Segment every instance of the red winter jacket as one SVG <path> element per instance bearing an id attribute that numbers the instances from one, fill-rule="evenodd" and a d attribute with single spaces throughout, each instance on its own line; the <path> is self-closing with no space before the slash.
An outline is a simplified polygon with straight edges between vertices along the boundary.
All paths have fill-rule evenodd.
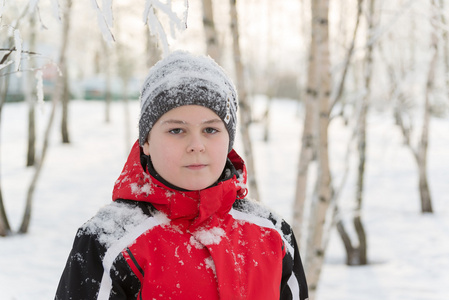
<path id="1" fill-rule="evenodd" d="M 308 291 L 303 269 L 294 237 L 289 225 L 255 202 L 243 199 L 246 194 L 245 184 L 246 172 L 243 160 L 233 151 L 228 155 L 232 177 L 219 181 L 216 185 L 200 191 L 184 191 L 177 189 L 149 174 L 141 162 L 141 151 L 137 142 L 133 147 L 123 170 L 114 187 L 113 196 L 114 202 L 99 211 L 97 215 L 80 228 L 59 285 L 55 299 L 258 299 L 306 299 Z"/>

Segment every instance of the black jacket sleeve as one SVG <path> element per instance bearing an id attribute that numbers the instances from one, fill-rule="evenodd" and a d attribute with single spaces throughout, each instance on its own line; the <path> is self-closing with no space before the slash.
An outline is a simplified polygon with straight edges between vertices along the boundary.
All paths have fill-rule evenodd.
<path id="1" fill-rule="evenodd" d="M 107 249 L 103 245 L 99 243 L 95 235 L 87 234 L 81 230 L 79 230 L 75 240 L 57 289 L 55 300 L 79 300 L 96 299 L 99 291 L 104 271 L 103 264 L 103 259 Z M 113 286 L 109 299 L 119 300 L 122 299 L 136 299 L 140 287 L 138 279 L 131 270 L 121 254 L 116 259 L 109 275 L 111 277 Z"/>
<path id="2" fill-rule="evenodd" d="M 288 300 L 297 299 L 304 300 L 308 299 L 308 288 L 306 280 L 305 274 L 299 252 L 298 246 L 296 240 L 292 231 L 290 227 L 285 223 L 291 235 L 291 245 L 294 249 L 293 258 L 288 252 L 285 256 L 283 260 L 283 268 L 281 283 L 281 291 L 280 300 Z M 283 229 L 284 233 L 286 231 L 284 227 Z M 299 292 L 299 295 L 295 294 Z M 299 290 L 298 292 L 297 287 Z"/>

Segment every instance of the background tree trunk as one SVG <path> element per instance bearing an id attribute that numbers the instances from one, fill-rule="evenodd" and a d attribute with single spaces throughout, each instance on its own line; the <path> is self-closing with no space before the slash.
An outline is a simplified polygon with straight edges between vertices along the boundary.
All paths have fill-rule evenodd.
<path id="1" fill-rule="evenodd" d="M 316 105 L 318 92 L 317 51 L 317 46 L 316 35 L 312 33 L 310 43 L 307 76 L 307 83 L 306 92 L 304 100 L 304 114 L 303 129 L 301 141 L 301 147 L 299 155 L 299 160 L 297 174 L 295 198 L 293 209 L 293 229 L 298 240 L 300 242 L 303 234 L 304 210 L 307 192 L 308 177 L 309 165 L 312 160 L 315 150 L 315 142 L 316 128 L 315 124 L 316 114 Z"/>
<path id="2" fill-rule="evenodd" d="M 447 98 L 449 101 L 449 34 L 447 28 L 447 20 L 445 14 L 445 9 L 446 5 L 445 4 L 445 0 L 440 0 L 439 3 L 439 9 L 438 9 L 443 30 L 442 28 L 441 32 L 443 45 L 443 54 L 445 75 L 445 79 Z"/>
<path id="3" fill-rule="evenodd" d="M 48 148 L 50 132 L 51 130 L 57 105 L 60 102 L 64 92 L 64 78 L 68 74 L 62 73 L 57 79 L 52 101 L 52 108 L 44 136 L 43 146 L 40 157 L 36 162 L 36 168 L 27 192 L 27 196 L 26 203 L 21 225 L 19 231 L 21 234 L 27 233 L 30 225 L 32 209 L 32 201 L 34 193 L 42 168 Z M 68 35 L 70 22 L 63 23 L 68 25 L 63 27 L 61 34 L 61 45 L 58 65 L 60 69 L 66 71 L 66 60 L 69 36 Z M 71 7 L 71 0 L 66 0 L 67 7 Z"/>
<path id="4" fill-rule="evenodd" d="M 220 62 L 221 54 L 218 38 L 218 35 L 215 26 L 214 18 L 213 13 L 213 4 L 212 0 L 202 0 L 203 12 L 203 26 L 206 38 L 207 54 L 212 58 L 218 63 Z"/>
<path id="5" fill-rule="evenodd" d="M 430 98 L 434 88 L 436 68 L 438 61 L 438 38 L 437 25 L 440 19 L 438 16 L 437 8 L 435 0 L 431 0 L 431 8 L 433 10 L 431 22 L 433 26 L 431 38 L 431 44 L 430 46 L 433 52 L 430 63 L 429 68 L 426 86 L 425 99 L 423 111 L 423 122 L 421 132 L 421 137 L 416 155 L 416 159 L 418 164 L 419 176 L 419 187 L 421 203 L 421 209 L 422 213 L 432 213 L 433 211 L 431 195 L 427 175 L 427 157 L 430 126 L 430 113 L 431 107 L 430 102 Z"/>
<path id="6" fill-rule="evenodd" d="M 363 7 L 363 0 L 357 0 L 357 15 L 355 24 L 349 49 L 348 49 L 345 60 L 342 74 L 338 85 L 337 86 L 337 90 L 331 104 L 330 111 L 331 112 L 334 106 L 339 103 L 342 97 L 347 76 L 349 68 L 351 64 L 351 60 L 354 52 L 355 44 L 360 22 L 360 17 L 362 13 Z M 341 108 L 339 115 L 344 116 L 344 103 L 342 103 Z"/>
<path id="7" fill-rule="evenodd" d="M 306 253 L 306 274 L 308 274 L 309 294 L 311 300 L 315 298 L 318 283 L 325 255 L 325 249 L 323 241 L 327 212 L 330 204 L 331 196 L 331 178 L 329 165 L 328 148 L 329 103 L 330 99 L 331 83 L 329 41 L 329 24 L 328 20 L 329 6 L 329 0 L 318 0 L 311 3 L 312 9 L 312 35 L 316 35 L 317 49 L 316 53 L 318 80 L 318 84 L 319 88 L 317 96 L 318 102 L 318 131 L 317 150 L 318 166 L 316 192 L 312 200 L 310 218 L 312 226 L 310 227 Z"/>
<path id="8" fill-rule="evenodd" d="M 162 56 L 161 50 L 158 47 L 157 38 L 154 36 L 150 34 L 150 30 L 146 30 L 146 49 L 147 57 L 146 61 L 147 67 L 148 69 L 153 66 L 156 62 L 160 60 Z"/>
<path id="9" fill-rule="evenodd" d="M 0 178 L 0 236 L 5 236 L 9 234 L 11 229 L 10 226 L 4 205 L 1 186 L 1 175 Z M 9 85 L 9 75 L 5 75 L 0 77 L 0 130 L 1 129 L 2 111 L 3 105 L 6 101 Z M 1 166 L 1 150 L 0 148 L 0 168 Z M 0 147 L 1 145 L 1 131 L 0 132 Z M 5 68 L 9 70 L 9 67 Z M 0 171 L 1 173 L 1 168 Z"/>
<path id="10" fill-rule="evenodd" d="M 6 211 L 4 206 L 2 193 L 1 182 L 0 183 L 0 236 L 6 236 L 10 233 L 11 229 L 9 223 L 6 213 Z"/>
<path id="11" fill-rule="evenodd" d="M 103 51 L 104 55 L 104 60 L 103 58 L 102 63 L 105 75 L 105 123 L 109 123 L 111 119 L 110 116 L 111 104 L 112 100 L 111 83 L 112 79 L 111 60 L 111 51 L 108 45 L 105 40 L 101 37 L 101 47 Z"/>
<path id="12" fill-rule="evenodd" d="M 249 192 L 252 198 L 259 201 L 260 199 L 255 174 L 255 166 L 251 140 L 249 132 L 249 128 L 251 124 L 251 111 L 250 104 L 247 97 L 245 82 L 244 69 L 240 50 L 239 33 L 238 12 L 237 14 L 236 0 L 230 0 L 231 31 L 233 38 L 233 57 L 237 81 L 236 83 L 239 100 L 240 132 L 241 132 L 244 149 L 245 158 L 248 171 Z"/>
<path id="13" fill-rule="evenodd" d="M 69 74 L 67 64 L 62 65 L 64 66 L 60 66 L 61 70 L 64 75 L 62 78 L 63 82 L 63 86 L 61 102 L 62 106 L 61 132 L 62 138 L 62 143 L 70 143 L 68 124 L 68 112 L 70 95 L 69 78 Z M 66 43 L 68 43 L 69 39 L 70 22 L 71 20 L 70 16 L 71 14 L 72 0 L 66 0 L 63 6 L 63 18 L 62 23 L 63 21 L 62 29 L 67 40 Z"/>
<path id="14" fill-rule="evenodd" d="M 27 154 L 26 165 L 27 167 L 35 165 L 35 157 L 36 153 L 35 146 L 36 140 L 35 117 L 36 96 L 36 92 L 34 74 L 34 60 L 28 60 L 29 65 L 28 70 L 26 74 L 25 89 L 24 87 L 25 93 L 26 101 L 28 105 L 28 137 Z M 29 20 L 30 22 L 29 49 L 30 51 L 34 51 L 36 47 L 36 13 L 32 13 Z"/>
<path id="15" fill-rule="evenodd" d="M 369 100 L 371 93 L 371 83 L 373 63 L 373 42 L 375 11 L 375 0 L 369 0 L 369 5 L 367 15 L 367 34 L 364 79 L 364 83 L 363 90 L 365 91 L 360 103 L 360 113 L 355 124 L 357 133 L 358 155 L 357 183 L 356 188 L 354 216 L 352 220 L 356 233 L 358 239 L 358 243 L 351 242 L 351 238 L 347 233 L 341 218 L 337 224 L 337 228 L 345 247 L 348 265 L 367 265 L 367 242 L 366 235 L 362 221 L 362 209 L 365 173 L 367 141 L 366 135 L 367 127 L 367 116 L 369 109 Z M 361 9 L 359 0 L 359 13 Z"/>

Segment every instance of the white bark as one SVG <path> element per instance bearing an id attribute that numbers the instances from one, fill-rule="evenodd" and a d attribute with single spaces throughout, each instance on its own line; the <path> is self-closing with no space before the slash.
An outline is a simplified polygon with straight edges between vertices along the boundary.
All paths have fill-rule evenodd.
<path id="1" fill-rule="evenodd" d="M 206 40 L 207 54 L 217 62 L 220 62 L 221 53 L 218 38 L 218 34 L 216 29 L 215 24 L 213 13 L 213 4 L 212 0 L 202 0 L 203 10 L 203 24 Z"/>
<path id="2" fill-rule="evenodd" d="M 251 113 L 250 104 L 247 98 L 243 64 L 240 49 L 237 7 L 236 6 L 236 0 L 230 0 L 231 28 L 233 39 L 233 56 L 236 73 L 237 83 L 236 81 L 237 90 L 239 97 L 239 104 L 240 128 L 244 149 L 244 153 L 248 174 L 249 193 L 253 199 L 260 201 L 258 190 L 255 174 L 255 166 L 251 140 L 250 138 L 249 129 L 251 122 Z"/>
<path id="3" fill-rule="evenodd" d="M 318 110 L 317 130 L 318 136 L 317 144 L 318 174 L 316 188 L 316 193 L 312 200 L 310 219 L 310 225 L 306 254 L 306 274 L 308 274 L 309 294 L 311 300 L 315 298 L 316 291 L 321 272 L 325 254 L 325 244 L 323 241 L 327 213 L 330 205 L 331 195 L 331 180 L 329 164 L 328 143 L 329 107 L 331 84 L 329 43 L 329 23 L 328 19 L 329 5 L 329 0 L 312 1 L 312 35 L 316 35 L 317 49 L 317 62 L 318 82 L 319 90 L 317 90 Z"/>

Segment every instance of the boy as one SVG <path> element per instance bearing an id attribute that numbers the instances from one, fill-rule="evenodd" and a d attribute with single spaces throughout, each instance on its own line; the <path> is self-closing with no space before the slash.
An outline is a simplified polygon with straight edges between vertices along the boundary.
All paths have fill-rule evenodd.
<path id="1" fill-rule="evenodd" d="M 114 186 L 113 202 L 102 209 L 79 229 L 56 294 L 56 299 L 295 299 L 306 299 L 308 294 L 306 281 L 296 242 L 290 226 L 257 203 L 246 199 L 246 169 L 243 161 L 232 148 L 236 129 L 237 96 L 233 84 L 220 67 L 211 59 L 203 56 L 197 57 L 185 52 L 175 52 L 159 62 L 150 70 L 141 93 L 141 114 L 139 122 L 139 139 L 133 147 L 123 170 Z"/>

